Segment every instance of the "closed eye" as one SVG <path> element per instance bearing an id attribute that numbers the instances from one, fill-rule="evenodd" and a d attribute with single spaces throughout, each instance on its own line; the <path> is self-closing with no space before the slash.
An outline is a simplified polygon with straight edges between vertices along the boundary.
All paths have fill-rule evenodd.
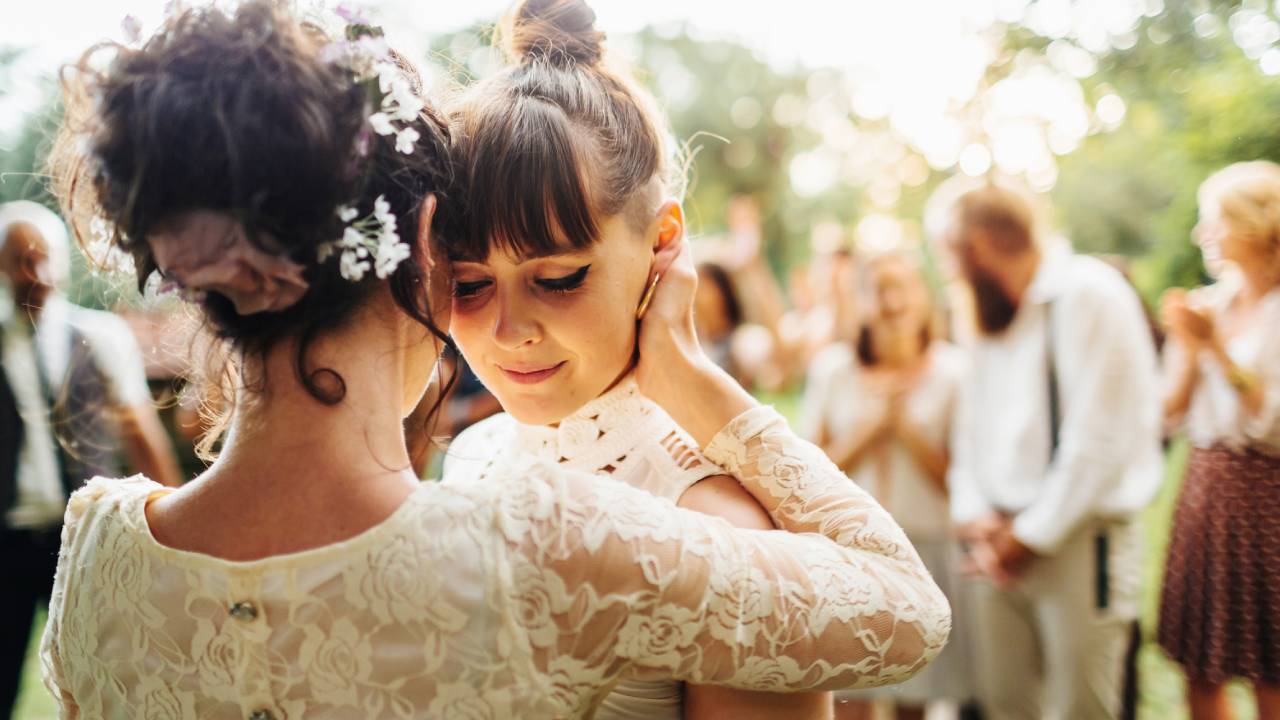
<path id="1" fill-rule="evenodd" d="M 456 298 L 465 298 L 473 296 L 479 293 L 491 284 L 492 280 L 482 280 L 470 282 L 455 282 L 452 287 L 452 295 Z"/>
<path id="2" fill-rule="evenodd" d="M 538 279 L 534 281 L 543 288 L 553 292 L 567 292 L 577 288 L 583 284 L 591 266 L 589 264 L 581 267 L 569 275 L 557 278 Z"/>

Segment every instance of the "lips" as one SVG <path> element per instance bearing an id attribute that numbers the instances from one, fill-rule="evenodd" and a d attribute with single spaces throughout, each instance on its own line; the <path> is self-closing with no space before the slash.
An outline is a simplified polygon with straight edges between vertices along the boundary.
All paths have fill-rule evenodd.
<path id="1" fill-rule="evenodd" d="M 553 365 L 533 366 L 507 366 L 499 365 L 498 367 L 507 378 L 516 383 L 530 385 L 542 382 L 553 376 L 565 365 L 565 360 Z"/>

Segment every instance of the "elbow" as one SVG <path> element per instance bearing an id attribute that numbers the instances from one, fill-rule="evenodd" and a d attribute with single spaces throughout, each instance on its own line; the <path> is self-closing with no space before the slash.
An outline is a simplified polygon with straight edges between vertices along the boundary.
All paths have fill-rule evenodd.
<path id="1" fill-rule="evenodd" d="M 886 672 L 885 684 L 902 682 L 917 674 L 939 655 L 948 642 L 952 627 L 953 617 L 951 604 L 931 577 L 922 593 L 919 603 L 907 609 L 892 642 L 887 649 L 884 658 L 883 667 Z"/>

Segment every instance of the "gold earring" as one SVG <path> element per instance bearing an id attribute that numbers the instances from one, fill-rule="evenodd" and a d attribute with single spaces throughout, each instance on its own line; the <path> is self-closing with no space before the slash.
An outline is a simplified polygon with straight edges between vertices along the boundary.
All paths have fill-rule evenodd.
<path id="1" fill-rule="evenodd" d="M 652 281 L 646 290 L 639 305 L 636 316 L 637 321 L 642 320 L 648 309 L 656 290 L 657 285 L 661 277 L 661 273 L 656 273 Z"/>

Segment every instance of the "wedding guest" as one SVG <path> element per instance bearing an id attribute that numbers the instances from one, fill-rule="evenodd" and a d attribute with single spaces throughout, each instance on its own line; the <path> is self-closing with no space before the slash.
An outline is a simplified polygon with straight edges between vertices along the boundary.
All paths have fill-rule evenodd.
<path id="1" fill-rule="evenodd" d="M 1161 596 L 1157 642 L 1186 672 L 1190 711 L 1195 720 L 1231 718 L 1223 686 L 1232 678 L 1244 678 L 1252 684 L 1259 718 L 1280 717 L 1280 565 L 1280 538 L 1274 528 L 1280 505 L 1280 289 L 1280 166 L 1269 161 L 1232 164 L 1209 177 L 1199 189 L 1199 217 L 1194 236 L 1207 264 L 1219 277 L 1214 284 L 1193 291 L 1169 290 L 1162 300 L 1162 320 L 1169 333 L 1169 384 L 1165 405 L 1166 418 L 1184 425 L 1192 445 L 1174 517 Z"/>
<path id="2" fill-rule="evenodd" d="M 864 312 L 856 341 L 835 343 L 821 352 L 811 365 L 805 385 L 802 418 L 806 433 L 857 483 L 872 494 L 898 519 L 932 574 L 956 606 L 953 559 L 955 547 L 950 525 L 946 479 L 955 400 L 964 369 L 963 352 L 937 338 L 932 298 L 917 259 L 904 250 L 888 250 L 862 260 L 859 286 L 864 294 L 857 304 Z M 905 684 L 876 691 L 838 694 L 839 718 L 869 717 L 865 701 L 876 696 L 893 700 L 899 720 L 922 720 L 928 704 L 940 700 L 961 703 L 970 698 L 966 653 L 954 630 L 948 646 L 931 666 Z"/>
<path id="3" fill-rule="evenodd" d="M 0 436 L 0 545 L 7 568 L 0 599 L 6 619 L 0 632 L 0 715 L 9 717 L 17 697 L 37 607 L 47 603 L 52 587 L 62 519 L 68 497 L 94 475 L 119 475 L 125 464 L 170 486 L 181 482 L 174 451 L 153 405 L 137 343 L 125 321 L 114 314 L 76 306 L 60 291 L 69 270 L 69 244 L 64 223 L 54 212 L 34 202 L 18 201 L 0 205 L 0 278 L 6 289 L 0 290 Z"/>
<path id="4" fill-rule="evenodd" d="M 954 255 L 973 300 L 977 326 L 972 334 L 970 370 L 961 386 L 948 481 L 953 519 L 984 579 L 972 583 L 968 609 L 980 698 L 988 718 L 1115 718 L 1121 710 L 1125 663 L 1135 625 L 1138 543 L 1132 516 L 1149 502 L 1161 478 L 1159 402 L 1154 348 L 1139 300 L 1122 276 L 1099 260 L 1076 254 L 1045 232 L 1034 199 L 1007 183 L 987 180 L 940 188 L 930 214 L 946 217 L 941 242 Z"/>

